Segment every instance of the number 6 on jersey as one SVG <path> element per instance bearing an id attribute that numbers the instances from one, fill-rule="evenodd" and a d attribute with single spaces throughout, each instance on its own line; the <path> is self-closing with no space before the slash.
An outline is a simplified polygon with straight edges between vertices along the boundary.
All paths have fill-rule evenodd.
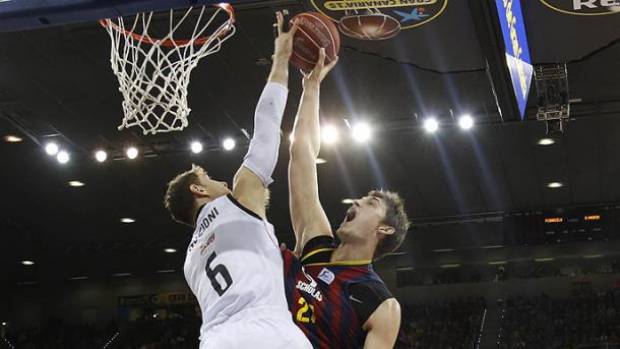
<path id="1" fill-rule="evenodd" d="M 214 289 L 220 297 L 229 289 L 233 282 L 232 278 L 229 272 L 226 267 L 222 264 L 217 264 L 212 270 L 211 265 L 212 262 L 217 256 L 216 252 L 213 252 L 208 258 L 206 265 L 206 274 L 210 281 Z M 226 283 L 224 288 L 216 278 L 219 273 Z"/>

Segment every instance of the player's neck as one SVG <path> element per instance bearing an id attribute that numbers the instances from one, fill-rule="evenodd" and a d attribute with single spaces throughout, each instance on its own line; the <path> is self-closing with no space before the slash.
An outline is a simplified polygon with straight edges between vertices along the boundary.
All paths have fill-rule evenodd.
<path id="1" fill-rule="evenodd" d="M 194 219 L 197 219 L 200 212 L 200 209 L 206 204 L 211 201 L 213 200 L 207 197 L 203 197 L 205 198 L 196 198 L 192 216 L 196 218 Z"/>
<path id="2" fill-rule="evenodd" d="M 375 247 L 370 244 L 360 245 L 351 243 L 341 242 L 340 244 L 332 254 L 331 258 L 331 262 L 348 261 L 361 261 L 372 260 L 373 255 Z"/>

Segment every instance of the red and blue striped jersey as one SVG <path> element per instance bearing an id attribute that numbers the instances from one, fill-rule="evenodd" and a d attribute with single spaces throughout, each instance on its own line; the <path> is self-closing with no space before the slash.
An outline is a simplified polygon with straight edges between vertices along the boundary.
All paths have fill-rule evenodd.
<path id="1" fill-rule="evenodd" d="M 352 261 L 330 262 L 332 252 L 336 249 L 332 237 L 322 236 L 308 241 L 301 258 L 297 258 L 290 250 L 283 251 L 286 295 L 294 322 L 299 326 L 316 349 L 328 349 L 363 348 L 366 333 L 363 329 L 363 325 L 371 314 L 384 300 L 392 297 L 384 283 L 374 271 L 370 261 Z"/>

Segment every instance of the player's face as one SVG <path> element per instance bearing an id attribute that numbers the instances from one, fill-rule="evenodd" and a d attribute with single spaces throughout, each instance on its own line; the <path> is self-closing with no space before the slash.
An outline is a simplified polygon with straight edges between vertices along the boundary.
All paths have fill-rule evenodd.
<path id="1" fill-rule="evenodd" d="M 386 214 L 387 208 L 385 204 L 381 198 L 370 195 L 357 200 L 353 204 L 348 210 L 342 223 L 337 231 L 338 237 L 344 241 L 360 240 L 365 241 L 369 239 L 378 238 L 378 229 L 382 224 Z"/>
<path id="2" fill-rule="evenodd" d="M 206 195 L 212 199 L 218 198 L 218 197 L 230 194 L 231 192 L 229 188 L 227 183 L 223 181 L 218 181 L 213 179 L 209 176 L 205 170 L 200 167 L 195 167 L 194 170 L 197 175 L 200 182 L 201 186 L 204 190 Z"/>

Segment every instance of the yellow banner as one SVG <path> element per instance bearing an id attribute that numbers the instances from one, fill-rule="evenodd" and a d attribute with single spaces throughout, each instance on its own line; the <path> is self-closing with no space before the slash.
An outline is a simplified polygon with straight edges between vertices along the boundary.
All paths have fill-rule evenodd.
<path id="1" fill-rule="evenodd" d="M 333 11 L 338 11 L 362 9 L 399 7 L 416 6 L 426 6 L 435 4 L 439 0 L 340 0 L 338 1 L 328 1 L 324 3 L 324 7 L 328 10 Z"/>

